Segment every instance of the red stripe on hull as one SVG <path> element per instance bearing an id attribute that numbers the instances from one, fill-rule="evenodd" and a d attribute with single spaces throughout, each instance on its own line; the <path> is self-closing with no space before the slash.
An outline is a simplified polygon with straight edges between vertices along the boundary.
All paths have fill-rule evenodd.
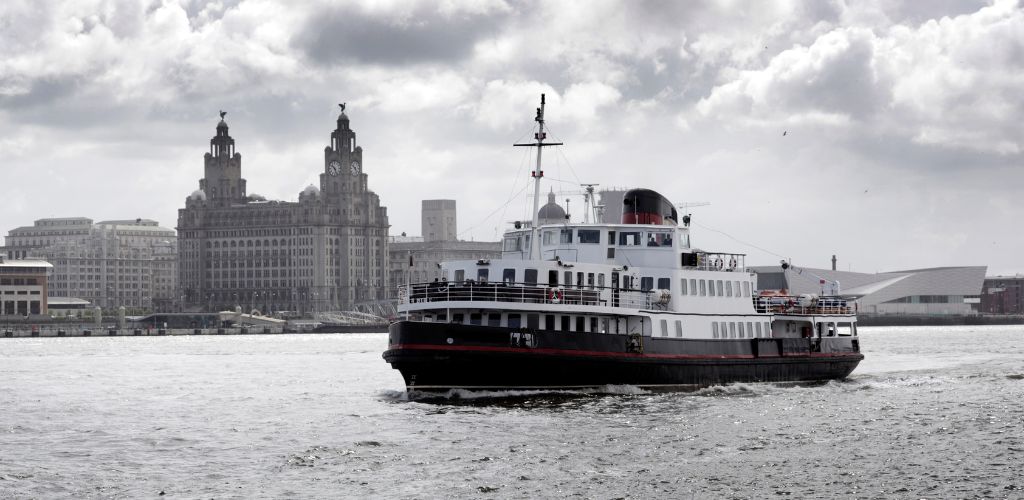
<path id="1" fill-rule="evenodd" d="M 588 351 L 564 349 L 495 347 L 487 346 L 462 346 L 423 344 L 400 344 L 389 347 L 388 351 L 413 350 L 447 351 L 464 352 L 480 352 L 533 354 L 563 356 L 578 356 L 612 358 L 647 359 L 756 359 L 757 356 L 745 354 L 727 355 L 700 355 L 643 353 L 622 353 L 598 351 Z M 792 354 L 788 353 L 782 357 L 790 358 L 795 357 L 817 357 L 821 358 L 834 357 L 861 357 L 861 353 L 851 352 L 837 352 L 835 353 L 808 353 Z M 765 356 L 768 357 L 777 358 L 781 356 Z"/>

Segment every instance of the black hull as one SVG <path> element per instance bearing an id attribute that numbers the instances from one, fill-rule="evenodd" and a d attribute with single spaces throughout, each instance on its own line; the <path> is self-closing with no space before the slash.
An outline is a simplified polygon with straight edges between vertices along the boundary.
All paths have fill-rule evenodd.
<path id="1" fill-rule="evenodd" d="M 440 391 L 456 388 L 471 389 L 548 389 L 629 385 L 644 387 L 697 387 L 742 382 L 808 382 L 847 378 L 863 358 L 856 337 L 709 340 L 636 337 L 607 334 L 528 330 L 466 325 L 400 321 L 389 327 L 389 349 L 382 355 L 404 378 L 408 389 Z"/>

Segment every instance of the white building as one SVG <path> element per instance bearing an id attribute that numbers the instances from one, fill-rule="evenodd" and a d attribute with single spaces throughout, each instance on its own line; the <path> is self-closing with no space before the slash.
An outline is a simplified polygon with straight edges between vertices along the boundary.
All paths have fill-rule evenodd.
<path id="1" fill-rule="evenodd" d="M 760 290 L 774 290 L 785 289 L 794 294 L 829 294 L 832 283 L 838 282 L 840 295 L 855 298 L 860 313 L 882 315 L 977 315 L 986 271 L 986 266 L 943 267 L 878 273 L 874 274 L 811 268 L 794 267 L 784 270 L 779 266 L 760 266 L 752 268 L 757 274 L 757 285 Z"/>
<path id="2" fill-rule="evenodd" d="M 44 219 L 36 220 L 33 226 L 19 227 L 8 232 L 4 254 L 11 259 L 37 258 L 46 260 L 53 266 L 49 276 L 48 296 L 53 297 L 70 297 L 83 299 L 108 310 L 123 306 L 131 310 L 152 310 L 155 304 L 168 304 L 174 302 L 176 283 L 176 235 L 174 230 L 158 226 L 156 221 L 146 219 L 114 220 L 93 223 L 92 219 L 77 217 Z"/>

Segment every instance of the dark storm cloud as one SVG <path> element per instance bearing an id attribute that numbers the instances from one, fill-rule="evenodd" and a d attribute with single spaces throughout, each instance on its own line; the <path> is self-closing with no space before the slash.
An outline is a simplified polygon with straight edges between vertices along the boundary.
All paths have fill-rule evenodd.
<path id="1" fill-rule="evenodd" d="M 399 65 L 413 63 L 452 62 L 464 59 L 470 55 L 476 42 L 497 32 L 507 16 L 503 13 L 489 14 L 455 14 L 446 16 L 434 11 L 421 9 L 404 18 L 376 16 L 354 9 L 336 9 L 328 12 L 314 12 L 293 43 L 313 60 L 325 64 L 331 64 L 349 61 L 385 65 Z"/>

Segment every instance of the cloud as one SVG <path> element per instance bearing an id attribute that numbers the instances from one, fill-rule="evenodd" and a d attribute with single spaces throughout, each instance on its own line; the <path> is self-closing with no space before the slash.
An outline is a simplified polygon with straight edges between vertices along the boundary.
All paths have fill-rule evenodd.
<path id="1" fill-rule="evenodd" d="M 704 116 L 751 124 L 778 124 L 798 122 L 838 126 L 861 125 L 875 134 L 896 133 L 915 142 L 943 148 L 967 148 L 994 154 L 1020 154 L 1024 141 L 1015 124 L 1024 109 L 1024 97 L 1018 92 L 1024 80 L 1024 15 L 1014 2 L 1001 2 L 970 14 L 927 21 L 919 27 L 895 26 L 877 34 L 871 29 L 854 27 L 833 29 L 815 39 L 809 46 L 797 46 L 777 54 L 762 68 L 740 70 L 710 91 L 695 107 Z"/>
<path id="2" fill-rule="evenodd" d="M 425 2 L 395 3 L 384 2 L 364 5 L 349 4 L 336 7 L 324 7 L 311 12 L 304 26 L 299 29 L 294 45 L 319 64 L 362 63 L 381 65 L 423 64 L 459 61 L 468 58 L 477 42 L 498 30 L 509 9 L 503 2 L 474 2 L 461 7 L 457 3 L 447 2 L 439 8 Z"/>

